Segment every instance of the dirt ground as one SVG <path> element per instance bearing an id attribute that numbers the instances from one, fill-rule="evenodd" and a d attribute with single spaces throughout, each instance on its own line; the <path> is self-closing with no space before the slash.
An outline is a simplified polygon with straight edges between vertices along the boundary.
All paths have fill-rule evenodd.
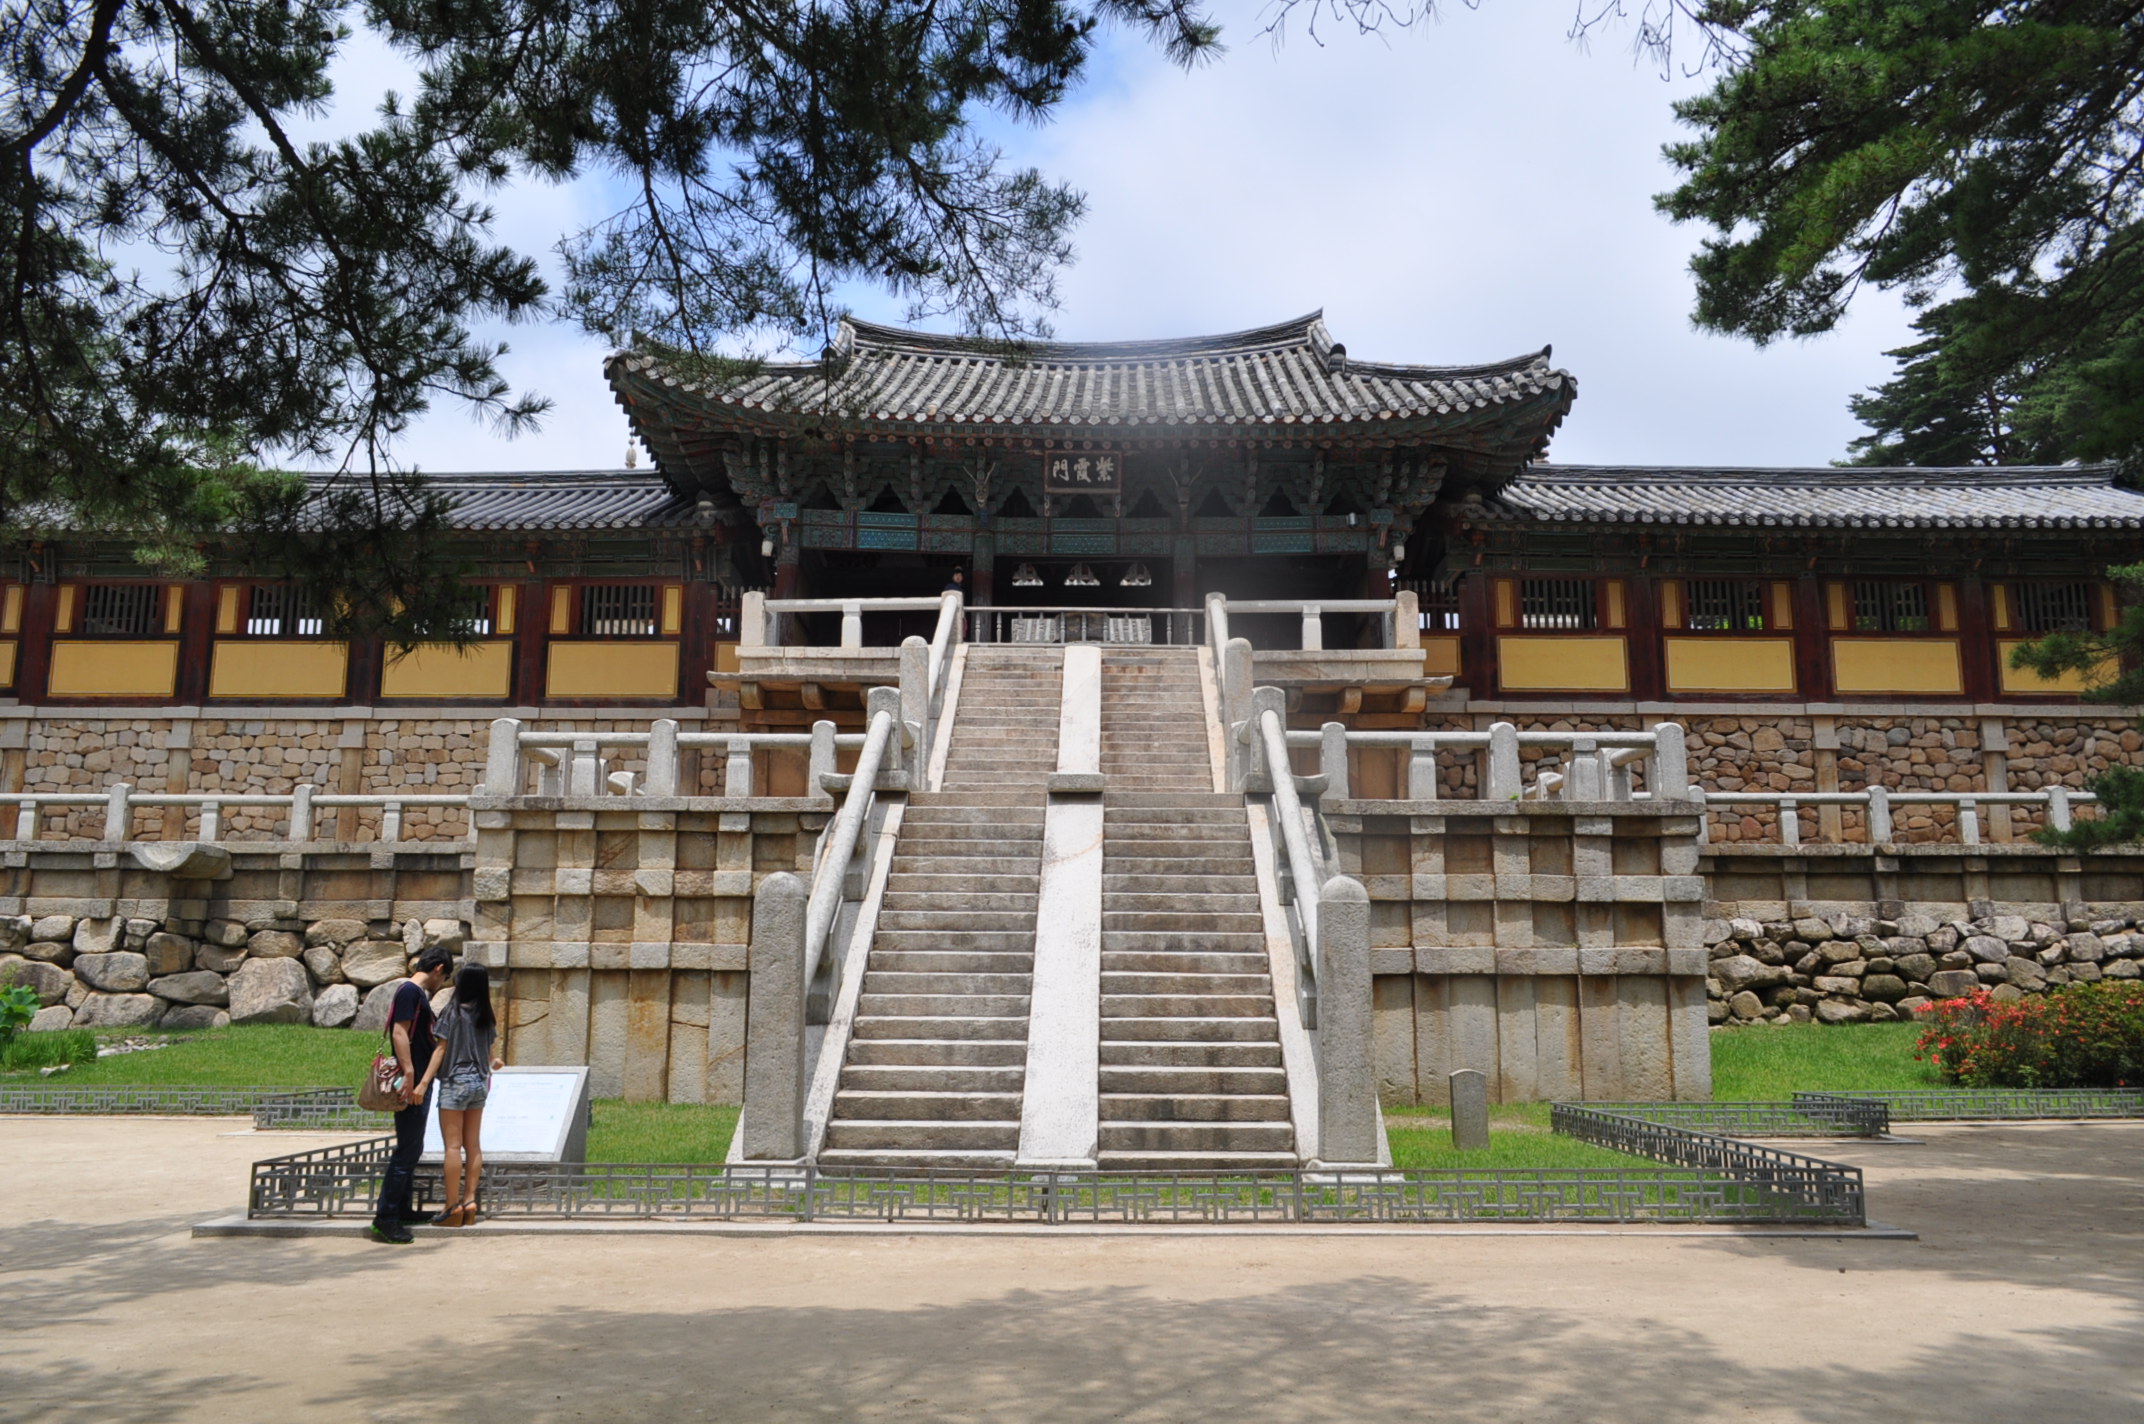
<path id="1" fill-rule="evenodd" d="M 917 1234 L 843 1240 L 490 1236 L 480 1227 L 395 1248 L 357 1240 L 191 1239 L 192 1223 L 236 1209 L 251 1159 L 319 1141 L 239 1134 L 233 1121 L 0 1120 L 0 1419 L 117 1424 L 145 1421 L 435 1420 L 540 1424 L 561 1420 L 1272 1421 L 1439 1420 L 1556 1421 L 2123 1421 L 2144 1418 L 2144 1124 L 1916 1129 L 1923 1145 L 1832 1143 L 1818 1150 L 1866 1167 L 1872 1216 L 1922 1233 L 1919 1242 L 1620 1236 L 990 1237 Z"/>

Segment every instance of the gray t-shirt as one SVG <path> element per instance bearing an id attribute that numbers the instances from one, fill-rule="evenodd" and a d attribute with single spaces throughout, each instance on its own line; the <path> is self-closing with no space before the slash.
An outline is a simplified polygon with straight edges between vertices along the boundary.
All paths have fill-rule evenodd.
<path id="1" fill-rule="evenodd" d="M 439 1017 L 435 1033 L 447 1046 L 447 1053 L 439 1076 L 443 1079 L 457 1077 L 484 1077 L 488 1075 L 496 1033 L 495 1028 L 480 1028 L 473 1017 L 459 1004 L 451 1004 Z"/>

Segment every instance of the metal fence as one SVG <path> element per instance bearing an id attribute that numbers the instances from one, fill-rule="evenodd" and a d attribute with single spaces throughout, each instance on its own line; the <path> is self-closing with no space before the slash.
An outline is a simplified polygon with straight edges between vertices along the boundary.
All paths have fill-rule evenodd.
<path id="1" fill-rule="evenodd" d="M 1793 1101 L 1705 1102 L 1590 1102 L 1582 1105 L 1587 1109 L 1687 1131 L 1733 1137 L 1879 1137 L 1889 1134 L 1889 1114 L 1884 1103 L 1868 1098 L 1803 1093 Z"/>
<path id="2" fill-rule="evenodd" d="M 1952 1089 L 1855 1092 L 1851 1094 L 1795 1093 L 1794 1104 L 1807 1105 L 1812 1111 L 1829 1110 L 1830 1105 L 1863 1102 L 1881 1104 L 1894 1122 L 1997 1121 L 2144 1118 L 2144 1089 Z"/>
<path id="3" fill-rule="evenodd" d="M 0 1114 L 55 1116 L 251 1116 L 258 1129 L 366 1130 L 380 1128 L 388 1116 L 359 1109 L 350 1090 L 341 1088 L 291 1088 L 279 1086 L 57 1086 L 40 1084 L 0 1085 Z"/>
<path id="4" fill-rule="evenodd" d="M 1598 1145 L 1726 1178 L 1744 1192 L 1753 1211 L 1743 1219 L 1824 1221 L 1865 1225 L 1862 1172 L 1855 1167 L 1785 1152 L 1713 1133 L 1697 1132 L 1587 1105 L 1552 1104 L 1552 1130 Z"/>
<path id="5" fill-rule="evenodd" d="M 497 1164 L 486 1167 L 484 1210 L 496 1218 L 540 1219 L 724 1220 L 1119 1224 L 1568 1222 L 1717 1224 L 1862 1223 L 1859 1171 L 1729 1143 L 1718 1165 L 1677 1170 L 1589 1169 L 1333 1172 L 1326 1171 L 969 1173 L 899 1169 L 829 1171 L 814 1167 L 676 1164 Z M 248 1208 L 253 1218 L 334 1218 L 369 1214 L 393 1141 L 384 1137 L 255 1163 Z M 418 1200 L 437 1201 L 442 1193 L 436 1168 L 418 1172 Z M 1752 1178 L 1730 1169 L 1746 1159 L 1762 1170 Z"/>

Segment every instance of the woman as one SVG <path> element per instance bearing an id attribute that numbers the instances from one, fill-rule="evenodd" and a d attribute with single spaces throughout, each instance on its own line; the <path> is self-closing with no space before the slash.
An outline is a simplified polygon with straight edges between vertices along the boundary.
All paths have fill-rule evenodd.
<path id="1" fill-rule="evenodd" d="M 436 1030 L 438 1042 L 426 1079 L 437 1076 L 439 1117 L 443 1147 L 446 1209 L 432 1219 L 432 1226 L 463 1227 L 475 1222 L 482 1161 L 480 1145 L 481 1123 L 492 1071 L 505 1065 L 494 1053 L 496 1025 L 486 967 L 465 962 L 455 976 L 452 1001 L 438 1019 Z"/>

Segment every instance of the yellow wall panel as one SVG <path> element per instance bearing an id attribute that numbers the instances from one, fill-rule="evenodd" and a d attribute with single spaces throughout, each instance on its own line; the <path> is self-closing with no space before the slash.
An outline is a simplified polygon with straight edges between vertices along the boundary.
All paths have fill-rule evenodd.
<path id="1" fill-rule="evenodd" d="M 509 695 L 513 660 L 513 643 L 493 640 L 459 650 L 451 645 L 421 645 L 398 659 L 390 650 L 383 665 L 381 695 L 386 698 L 504 698 Z"/>
<path id="2" fill-rule="evenodd" d="M 212 646 L 209 687 L 210 698 L 303 698 L 333 700 L 346 695 L 348 668 L 347 645 L 338 641 L 253 640 L 216 641 Z"/>
<path id="3" fill-rule="evenodd" d="M 1498 638 L 1499 686 L 1508 691 L 1582 691 L 1621 692 L 1629 689 L 1628 661 L 1625 639 L 1618 637 L 1584 636 L 1507 637 Z"/>
<path id="4" fill-rule="evenodd" d="M 0 686 L 12 687 L 15 681 L 18 650 L 18 644 L 12 641 L 0 642 Z"/>
<path id="5" fill-rule="evenodd" d="M 1423 676 L 1457 676 L 1461 669 L 1461 645 L 1458 636 L 1432 636 L 1423 636 L 1421 643 L 1424 656 Z"/>
<path id="6" fill-rule="evenodd" d="M 1958 694 L 1963 692 L 1962 667 L 1959 643 L 1952 639 L 1835 638 L 1832 642 L 1835 687 L 1839 693 L 1856 694 L 1881 693 Z"/>
<path id="7" fill-rule="evenodd" d="M 678 684 L 679 644 L 672 642 L 591 641 L 587 642 L 554 641 L 549 645 L 546 696 L 554 698 L 650 699 L 667 700 L 676 697 Z"/>
<path id="8" fill-rule="evenodd" d="M 0 600 L 0 632 L 15 634 L 21 632 L 24 594 L 23 585 L 11 584 L 5 589 L 4 600 Z"/>
<path id="9" fill-rule="evenodd" d="M 1793 603 L 1793 586 L 1786 582 L 1776 582 L 1771 585 L 1771 621 L 1768 626 L 1780 630 L 1791 630 L 1794 626 Z"/>
<path id="10" fill-rule="evenodd" d="M 714 662 L 714 671 L 733 673 L 739 671 L 738 644 L 732 640 L 713 644 Z"/>
<path id="11" fill-rule="evenodd" d="M 51 697 L 171 697 L 174 693 L 179 644 L 175 641 L 57 640 L 52 644 L 48 689 Z"/>
<path id="12" fill-rule="evenodd" d="M 1793 640 L 1774 638 L 1709 638 L 1670 637 L 1666 639 L 1666 675 L 1670 693 L 1716 692 L 1793 692 L 1796 688 Z"/>
<path id="13" fill-rule="evenodd" d="M 2012 668 L 2009 662 L 2011 651 L 2026 639 L 1999 639 L 1997 643 L 2001 692 L 2008 694 L 2076 694 L 2114 678 L 2118 673 L 2118 659 L 2109 659 L 2094 673 L 2072 672 L 2053 679 L 2045 678 L 2029 670 Z"/>

